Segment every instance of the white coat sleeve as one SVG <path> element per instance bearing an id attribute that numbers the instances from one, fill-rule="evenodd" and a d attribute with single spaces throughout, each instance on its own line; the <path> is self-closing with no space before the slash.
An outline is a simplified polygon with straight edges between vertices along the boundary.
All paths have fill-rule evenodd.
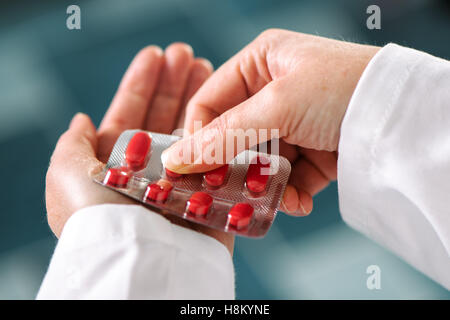
<path id="1" fill-rule="evenodd" d="M 445 287 L 450 290 L 450 62 L 415 50 L 390 44 L 380 50 L 370 62 L 356 88 L 343 121 L 339 146 L 338 171 L 338 184 L 340 208 L 343 219 L 352 227 L 378 242 Z"/>
<path id="2" fill-rule="evenodd" d="M 67 222 L 56 248 L 48 270 L 37 297 L 39 299 L 234 299 L 234 274 L 231 256 L 225 246 L 213 238 L 173 224 L 163 217 L 139 205 L 118 205 L 106 204 L 83 209 L 75 213 Z"/>

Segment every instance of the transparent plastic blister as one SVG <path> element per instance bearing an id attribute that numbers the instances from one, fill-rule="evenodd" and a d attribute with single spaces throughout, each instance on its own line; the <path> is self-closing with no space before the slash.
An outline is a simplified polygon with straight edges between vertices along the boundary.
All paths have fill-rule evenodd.
<path id="1" fill-rule="evenodd" d="M 175 215 L 193 222 L 246 237 L 262 237 L 267 233 L 275 218 L 291 170 L 289 161 L 283 157 L 247 150 L 238 155 L 225 167 L 217 169 L 217 173 L 178 175 L 166 171 L 161 162 L 161 153 L 181 137 L 137 130 L 127 130 L 120 135 L 112 151 L 105 170 L 93 177 L 96 182 L 132 198 L 161 213 Z M 247 176 L 248 171 L 265 173 L 261 176 Z M 148 149 L 146 143 L 151 143 Z"/>

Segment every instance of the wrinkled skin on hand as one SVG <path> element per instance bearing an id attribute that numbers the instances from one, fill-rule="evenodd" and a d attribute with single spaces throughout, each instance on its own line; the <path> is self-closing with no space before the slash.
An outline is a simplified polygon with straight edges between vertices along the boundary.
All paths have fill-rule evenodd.
<path id="1" fill-rule="evenodd" d="M 108 203 L 125 204 L 138 204 L 133 200 L 92 182 L 92 176 L 103 169 L 115 142 L 122 131 L 129 129 L 141 129 L 164 133 L 169 133 L 183 125 L 185 107 L 188 101 L 213 71 L 212 65 L 206 59 L 194 58 L 191 47 L 181 43 L 171 44 L 164 52 L 157 46 L 149 46 L 140 51 L 134 59 L 123 78 L 111 105 L 107 111 L 98 130 L 87 115 L 77 114 L 73 119 L 68 130 L 60 138 L 53 153 L 46 178 L 46 202 L 48 222 L 56 237 L 60 236 L 66 222 L 76 211 L 89 206 Z M 234 237 L 229 234 L 192 223 L 177 217 L 163 215 L 172 222 L 205 234 L 214 238 L 224 244 L 232 254 Z"/>
<path id="2" fill-rule="evenodd" d="M 319 192 L 337 177 L 337 154 L 341 124 L 352 95 L 363 72 L 369 62 L 380 48 L 334 40 L 300 33 L 274 29 L 263 33 L 218 69 L 205 83 L 189 102 L 186 114 L 185 127 L 192 134 L 175 144 L 164 153 L 165 166 L 178 173 L 188 173 L 208 171 L 222 165 L 217 163 L 211 164 L 203 156 L 214 153 L 201 151 L 203 158 L 195 159 L 195 163 L 183 163 L 179 157 L 183 145 L 193 146 L 191 150 L 204 150 L 210 147 L 211 136 L 216 136 L 217 145 L 226 146 L 226 129 L 280 129 L 280 154 L 289 159 L 292 166 L 292 172 L 283 197 L 282 210 L 293 215 L 308 215 L 312 209 L 312 196 Z M 237 147 L 231 153 L 224 152 L 223 164 L 245 149 Z M 194 121 L 202 121 L 204 127 L 194 133 Z M 265 142 L 264 138 L 259 135 L 257 143 Z M 246 149 L 254 146 L 247 142 Z"/>

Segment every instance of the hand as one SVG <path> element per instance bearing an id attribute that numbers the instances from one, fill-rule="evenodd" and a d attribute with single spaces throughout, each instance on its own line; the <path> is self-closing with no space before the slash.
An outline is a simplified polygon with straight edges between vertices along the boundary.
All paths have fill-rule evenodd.
<path id="1" fill-rule="evenodd" d="M 169 45 L 164 54 L 160 47 L 150 46 L 140 51 L 134 59 L 123 78 L 116 94 L 98 130 L 94 126 L 89 117 L 83 114 L 77 114 L 73 119 L 68 130 L 60 137 L 52 156 L 46 179 L 46 201 L 48 222 L 55 235 L 59 237 L 66 222 L 73 213 L 85 207 L 105 203 L 138 204 L 131 199 L 94 183 L 91 177 L 103 169 L 115 142 L 122 131 L 137 128 L 165 133 L 170 133 L 176 128 L 182 126 L 186 103 L 213 71 L 211 64 L 206 59 L 194 58 L 191 46 L 179 43 Z M 173 222 L 211 236 L 223 243 L 232 254 L 234 237 L 228 234 L 189 222 L 180 218 L 166 215 Z"/>
<path id="2" fill-rule="evenodd" d="M 163 156 L 166 167 L 178 173 L 187 173 L 207 171 L 222 165 L 217 163 L 209 164 L 205 157 L 214 154 L 216 146 L 222 146 L 223 157 L 222 161 L 229 162 L 237 153 L 269 139 L 259 136 L 258 140 L 235 148 L 230 153 L 226 147 L 226 129 L 279 129 L 280 140 L 280 154 L 286 156 L 292 162 L 292 173 L 282 201 L 282 211 L 295 215 L 308 215 L 312 209 L 312 196 L 327 186 L 337 175 L 337 152 L 341 123 L 353 92 L 367 64 L 380 48 L 339 41 L 283 30 L 267 30 L 217 70 L 205 83 L 189 102 L 187 109 L 185 127 L 191 134 L 167 150 Z M 181 151 L 187 144 L 200 151 L 200 159 L 196 159 L 190 154 L 188 158 Z M 194 120 L 209 124 L 194 133 Z M 189 158 L 193 160 L 188 163 L 182 161 Z M 202 152 L 207 148 L 211 149 L 207 152 Z"/>

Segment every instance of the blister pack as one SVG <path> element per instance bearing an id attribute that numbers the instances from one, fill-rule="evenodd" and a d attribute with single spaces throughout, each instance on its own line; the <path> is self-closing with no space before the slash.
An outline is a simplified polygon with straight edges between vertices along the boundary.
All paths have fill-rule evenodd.
<path id="1" fill-rule="evenodd" d="M 94 177 L 95 182 L 135 199 L 158 212 L 172 214 L 202 225 L 248 237 L 262 237 L 267 233 L 275 218 L 291 169 L 289 161 L 285 157 L 247 150 L 239 154 L 228 164 L 206 173 L 181 175 L 164 168 L 161 159 L 162 152 L 178 140 L 179 136 L 162 134 L 137 130 L 127 130 L 122 133 L 113 148 L 105 169 Z"/>

